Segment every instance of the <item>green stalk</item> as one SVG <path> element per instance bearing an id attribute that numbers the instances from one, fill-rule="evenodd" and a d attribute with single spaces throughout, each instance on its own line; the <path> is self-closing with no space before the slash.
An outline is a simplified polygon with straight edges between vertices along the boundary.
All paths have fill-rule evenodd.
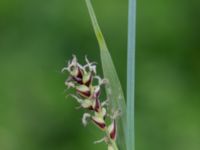
<path id="1" fill-rule="evenodd" d="M 112 143 L 114 150 L 118 150 L 118 146 L 117 148 L 116 142 L 112 142 Z"/>
<path id="2" fill-rule="evenodd" d="M 110 138 L 110 143 L 113 147 L 114 150 L 119 150 L 117 145 L 116 142 L 111 139 Z M 107 128 L 106 130 L 106 134 L 108 138 L 109 137 L 109 133 Z"/>
<path id="3" fill-rule="evenodd" d="M 135 31 L 136 25 L 136 0 L 129 0 L 129 6 L 128 25 L 128 46 L 127 65 L 127 138 L 126 140 L 127 150 L 134 150 L 135 148 L 135 141 L 134 120 L 135 116 L 134 111 L 135 111 L 134 107 L 135 89 L 135 43 L 136 29 Z"/>

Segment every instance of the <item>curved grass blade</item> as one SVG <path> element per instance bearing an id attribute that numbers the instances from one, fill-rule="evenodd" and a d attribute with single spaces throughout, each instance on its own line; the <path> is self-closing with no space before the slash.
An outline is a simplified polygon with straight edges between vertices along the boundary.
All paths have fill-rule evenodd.
<path id="1" fill-rule="evenodd" d="M 121 150 L 125 150 L 126 148 L 126 140 L 125 142 L 126 134 L 126 105 L 124 96 L 120 81 L 117 74 L 115 67 L 108 49 L 102 33 L 95 15 L 92 5 L 90 0 L 86 0 L 86 2 L 91 19 L 92 23 L 100 49 L 100 52 L 102 65 L 104 77 L 109 80 L 109 84 L 106 87 L 106 92 L 111 102 L 111 105 L 112 109 L 120 109 L 122 115 L 118 121 L 118 145 Z"/>
<path id="2" fill-rule="evenodd" d="M 128 27 L 128 47 L 127 66 L 127 107 L 127 136 L 126 140 L 127 150 L 134 150 L 135 148 L 135 142 L 134 119 L 135 118 L 134 115 L 134 103 L 135 79 L 135 37 L 136 19 L 136 0 L 129 0 L 129 4 Z"/>

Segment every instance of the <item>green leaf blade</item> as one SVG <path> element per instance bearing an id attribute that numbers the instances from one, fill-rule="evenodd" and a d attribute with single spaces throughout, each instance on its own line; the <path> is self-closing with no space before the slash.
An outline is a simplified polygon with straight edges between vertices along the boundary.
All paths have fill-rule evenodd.
<path id="1" fill-rule="evenodd" d="M 99 44 L 100 49 L 100 53 L 103 71 L 104 76 L 107 80 L 108 78 L 109 83 L 106 87 L 106 92 L 111 102 L 112 109 L 120 109 L 122 115 L 118 121 L 118 141 L 117 141 L 119 146 L 121 150 L 125 150 L 126 148 L 126 143 L 125 138 L 127 137 L 126 134 L 126 105 L 124 96 L 120 81 L 118 77 L 117 72 L 116 70 L 110 54 L 105 41 L 97 20 L 90 0 L 86 0 L 86 2 L 91 19 L 94 30 Z"/>

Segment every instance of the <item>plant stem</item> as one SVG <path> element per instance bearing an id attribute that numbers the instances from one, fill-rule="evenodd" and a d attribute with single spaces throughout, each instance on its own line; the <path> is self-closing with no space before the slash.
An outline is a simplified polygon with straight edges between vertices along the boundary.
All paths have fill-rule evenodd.
<path id="1" fill-rule="evenodd" d="M 136 25 L 136 0 L 129 0 L 129 6 L 128 25 L 128 46 L 127 65 L 127 142 L 127 150 L 134 150 L 135 148 L 135 141 L 134 120 L 135 116 L 134 111 L 135 111 L 134 106 L 134 102 L 135 92 L 134 94 L 135 88 L 135 41 L 136 29 L 135 31 Z"/>
<path id="2" fill-rule="evenodd" d="M 118 150 L 118 148 L 116 142 L 113 141 L 112 143 L 114 150 Z"/>
<path id="3" fill-rule="evenodd" d="M 113 146 L 114 150 L 118 150 L 118 147 L 115 140 L 109 139 L 109 143 Z M 107 137 L 110 137 L 109 132 L 107 127 L 106 126 L 105 132 Z"/>

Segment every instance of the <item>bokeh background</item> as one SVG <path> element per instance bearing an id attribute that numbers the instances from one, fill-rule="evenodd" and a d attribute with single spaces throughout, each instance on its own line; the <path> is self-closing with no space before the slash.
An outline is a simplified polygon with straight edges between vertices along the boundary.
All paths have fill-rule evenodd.
<path id="1" fill-rule="evenodd" d="M 96 145 L 92 144 L 93 141 L 98 139 L 102 136 L 94 126 L 90 125 L 85 128 L 81 125 L 81 119 L 82 111 L 74 109 L 77 105 L 73 100 L 65 98 L 66 94 L 65 89 L 64 82 L 66 75 L 60 72 L 61 68 L 65 66 L 67 60 L 75 53 L 82 63 L 85 54 L 92 60 L 96 60 L 99 64 L 99 72 L 101 75 L 101 70 L 98 45 L 90 23 L 89 16 L 85 4 L 83 0 L 2 0 L 0 2 L 0 150 L 77 150 L 81 149 L 88 150 L 102 150 L 107 148 L 104 144 Z M 159 0 L 142 0 L 137 2 L 137 42 L 136 65 L 136 150 L 200 150 L 200 44 L 200 1 L 196 0 Z M 123 0 L 93 0 L 94 7 L 116 67 L 122 84 L 125 92 L 126 90 L 126 56 L 127 34 L 127 14 L 128 2 Z"/>

